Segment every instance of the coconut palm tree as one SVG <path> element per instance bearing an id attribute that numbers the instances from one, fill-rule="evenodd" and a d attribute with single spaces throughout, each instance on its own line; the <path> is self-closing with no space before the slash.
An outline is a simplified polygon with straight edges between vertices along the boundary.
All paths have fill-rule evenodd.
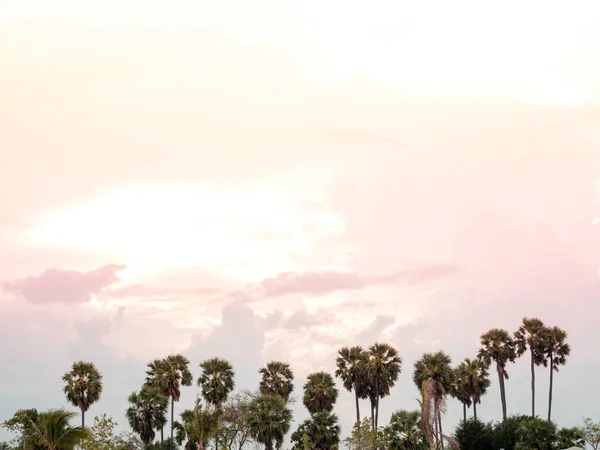
<path id="1" fill-rule="evenodd" d="M 493 360 L 496 364 L 496 369 L 498 374 L 503 416 L 503 420 L 506 420 L 507 414 L 506 400 L 505 381 L 509 376 L 506 367 L 509 362 L 514 362 L 516 358 L 516 345 L 514 340 L 506 330 L 500 329 L 492 329 L 480 336 L 481 346 L 477 356 L 489 367 Z"/>
<path id="2" fill-rule="evenodd" d="M 75 417 L 75 413 L 61 409 L 56 410 L 51 410 L 44 413 L 40 414 L 37 421 L 29 419 L 32 426 L 46 450 L 72 450 L 84 440 L 92 437 L 91 433 L 83 427 L 72 427 L 69 423 L 72 418 Z"/>
<path id="3" fill-rule="evenodd" d="M 179 401 L 181 393 L 181 386 L 192 386 L 193 377 L 189 369 L 189 360 L 184 356 L 180 354 L 174 354 L 162 359 L 155 360 L 148 364 L 148 369 L 146 372 L 146 384 L 157 387 L 163 394 L 171 399 L 171 446 L 173 442 L 174 424 L 174 402 Z"/>
<path id="4" fill-rule="evenodd" d="M 486 392 L 490 384 L 489 374 L 485 363 L 478 358 L 474 359 L 465 358 L 455 370 L 455 386 L 459 386 L 459 390 L 469 398 L 469 404 L 473 404 L 474 419 L 477 420 L 477 404 L 481 404 L 481 398 Z"/>
<path id="5" fill-rule="evenodd" d="M 520 326 L 514 334 L 516 345 L 517 358 L 521 356 L 528 350 L 530 354 L 531 386 L 531 407 L 532 409 L 531 416 L 535 418 L 535 366 L 540 366 L 545 359 L 541 339 L 541 334 L 545 327 L 543 322 L 537 318 L 530 318 L 524 317 Z"/>
<path id="6" fill-rule="evenodd" d="M 329 373 L 323 372 L 316 372 L 308 375 L 304 388 L 303 404 L 312 415 L 318 412 L 331 412 L 338 397 L 338 392 L 333 378 Z"/>
<path id="7" fill-rule="evenodd" d="M 434 395 L 433 400 L 436 417 L 434 419 L 434 429 L 437 429 L 437 440 L 441 443 L 442 427 L 441 416 L 443 409 L 444 400 L 447 393 L 451 392 L 453 385 L 454 377 L 454 373 L 451 367 L 451 357 L 443 351 L 439 351 L 435 353 L 426 353 L 418 360 L 414 363 L 413 380 L 418 390 L 422 390 L 428 379 L 433 381 Z"/>
<path id="8" fill-rule="evenodd" d="M 292 419 L 292 412 L 287 406 L 283 397 L 279 395 L 261 395 L 252 401 L 249 405 L 247 419 L 251 437 L 260 444 L 264 445 L 266 450 L 280 449 L 283 443 L 285 436 L 289 431 Z"/>
<path id="9" fill-rule="evenodd" d="M 339 350 L 336 360 L 336 367 L 335 376 L 342 380 L 344 388 L 350 392 L 354 391 L 355 395 L 356 417 L 357 424 L 360 421 L 359 398 L 363 398 L 364 392 L 365 380 L 367 355 L 363 348 L 359 346 L 344 347 Z"/>
<path id="10" fill-rule="evenodd" d="M 401 372 L 402 364 L 402 360 L 395 348 L 388 344 L 382 343 L 376 343 L 368 349 L 368 358 L 366 362 L 366 375 L 369 384 L 373 390 L 375 405 L 375 415 L 373 423 L 373 430 L 377 430 L 379 414 L 379 406 L 380 398 L 390 394 L 390 390 L 395 384 Z"/>
<path id="11" fill-rule="evenodd" d="M 203 370 L 197 381 L 197 383 L 201 390 L 202 397 L 211 405 L 220 410 L 221 406 L 227 399 L 229 395 L 233 390 L 235 385 L 234 379 L 235 375 L 232 365 L 227 360 L 219 358 L 211 358 L 201 363 L 199 367 Z M 218 448 L 218 437 L 215 433 L 215 448 Z"/>
<path id="12" fill-rule="evenodd" d="M 73 363 L 71 370 L 63 375 L 62 380 L 65 384 L 63 389 L 68 401 L 81 410 L 82 424 L 83 428 L 85 425 L 85 413 L 93 403 L 97 402 L 101 396 L 103 387 L 102 380 L 102 376 L 94 364 L 90 362 L 79 361 Z"/>
<path id="13" fill-rule="evenodd" d="M 277 361 L 271 361 L 264 367 L 259 370 L 261 377 L 259 388 L 260 393 L 263 395 L 273 395 L 282 397 L 286 403 L 289 401 L 293 388 L 293 372 L 289 364 Z"/>
<path id="14" fill-rule="evenodd" d="M 559 367 L 566 364 L 567 358 L 570 354 L 570 346 L 566 341 L 567 337 L 567 333 L 559 327 L 553 326 L 555 327 L 547 328 L 542 332 L 542 339 L 545 359 L 544 360 L 543 365 L 550 368 L 549 394 L 548 411 L 548 421 L 551 421 L 551 414 L 553 387 L 553 373 L 559 371 Z"/>
<path id="15" fill-rule="evenodd" d="M 133 431 L 139 435 L 146 448 L 152 443 L 155 437 L 155 429 L 161 429 L 164 425 L 166 418 L 166 414 L 168 407 L 168 398 L 164 395 L 155 387 L 144 385 L 139 392 L 133 392 L 128 398 L 129 406 L 126 411 L 126 417 Z M 161 449 L 163 443 L 161 437 Z"/>
<path id="16" fill-rule="evenodd" d="M 181 414 L 181 422 L 175 422 L 175 427 L 177 430 L 177 441 L 180 445 L 186 440 L 185 450 L 206 450 L 208 441 L 218 433 L 219 420 L 221 412 L 215 408 L 202 407 L 200 400 L 197 399 L 193 409 L 189 410 L 184 410 Z"/>

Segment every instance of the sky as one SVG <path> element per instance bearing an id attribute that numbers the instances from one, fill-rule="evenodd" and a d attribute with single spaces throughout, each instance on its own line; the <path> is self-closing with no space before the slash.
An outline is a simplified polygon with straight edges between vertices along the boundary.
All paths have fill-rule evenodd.
<path id="1" fill-rule="evenodd" d="M 494 326 L 514 331 L 524 316 L 534 316 L 568 331 L 572 354 L 555 378 L 553 417 L 560 425 L 573 426 L 597 414 L 600 392 L 578 388 L 595 383 L 600 364 L 597 348 L 600 287 L 600 119 L 600 6 L 594 1 L 373 1 L 144 1 L 7 0 L 0 3 L 0 239 L 0 357 L 2 364 L 0 421 L 22 408 L 67 407 L 60 379 L 74 360 L 94 361 L 104 375 L 104 394 L 87 416 L 110 414 L 125 431 L 126 396 L 141 386 L 147 361 L 179 351 L 188 356 L 196 379 L 201 361 L 214 356 L 227 357 L 236 368 L 238 389 L 257 388 L 259 368 L 272 359 L 290 362 L 295 373 L 298 398 L 307 373 L 319 370 L 333 371 L 336 352 L 342 346 L 388 341 L 403 357 L 403 370 L 391 396 L 381 402 L 383 424 L 396 409 L 418 407 L 411 375 L 414 362 L 425 352 L 446 350 L 456 364 L 476 354 L 481 334 Z M 528 413 L 530 398 L 526 360 L 508 366 L 508 413 Z M 497 379 L 477 411 L 486 421 L 502 418 Z M 341 390 L 337 410 L 346 436 L 353 420 L 353 395 Z M 537 410 L 546 413 L 548 372 L 539 369 Z M 454 427 L 463 411 L 457 401 L 450 401 L 444 427 Z M 178 410 L 191 406 L 199 390 L 185 387 Z M 297 402 L 293 429 L 308 415 Z"/>

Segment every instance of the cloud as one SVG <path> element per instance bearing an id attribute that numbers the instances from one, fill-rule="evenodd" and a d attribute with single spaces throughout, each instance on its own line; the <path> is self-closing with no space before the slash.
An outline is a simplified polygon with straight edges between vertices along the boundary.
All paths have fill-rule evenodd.
<path id="1" fill-rule="evenodd" d="M 71 270 L 50 269 L 37 276 L 32 276 L 3 284 L 2 288 L 6 291 L 20 296 L 29 302 L 35 304 L 79 304 L 91 300 L 92 296 L 100 293 L 107 287 L 120 281 L 117 274 L 126 267 L 122 265 L 111 264 L 87 272 Z"/>
<path id="2" fill-rule="evenodd" d="M 459 267 L 449 264 L 438 264 L 436 265 L 424 265 L 420 267 L 407 269 L 383 276 L 361 276 L 355 273 L 330 270 L 314 270 L 302 272 L 284 272 L 272 278 L 267 278 L 259 283 L 259 291 L 268 299 L 290 294 L 301 294 L 319 296 L 341 290 L 358 290 L 375 285 L 397 284 L 401 283 L 408 284 L 417 284 L 459 273 Z"/>
<path id="3" fill-rule="evenodd" d="M 219 293 L 222 289 L 214 288 L 193 288 L 170 286 L 154 286 L 139 284 L 135 284 L 129 286 L 105 290 L 103 294 L 108 297 L 116 298 L 139 297 L 176 297 L 174 296 L 191 297 L 201 295 L 206 295 Z"/>

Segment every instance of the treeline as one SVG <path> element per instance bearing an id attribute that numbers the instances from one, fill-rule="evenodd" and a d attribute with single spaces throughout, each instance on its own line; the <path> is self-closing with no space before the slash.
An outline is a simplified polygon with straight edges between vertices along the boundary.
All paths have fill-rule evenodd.
<path id="1" fill-rule="evenodd" d="M 349 449 L 432 449 L 449 447 L 475 448 L 470 443 L 478 441 L 472 436 L 491 436 L 489 441 L 495 446 L 503 435 L 503 449 L 517 448 L 522 427 L 554 427 L 554 436 L 547 439 L 556 449 L 566 441 L 567 431 L 557 430 L 551 419 L 552 394 L 554 373 L 565 364 L 570 353 L 566 332 L 558 327 L 547 327 L 538 318 L 525 318 L 514 334 L 502 329 L 492 329 L 481 335 L 481 345 L 477 354 L 453 367 L 451 357 L 443 351 L 425 354 L 413 365 L 412 380 L 421 393 L 416 411 L 397 411 L 384 427 L 379 427 L 380 402 L 388 396 L 400 377 L 403 361 L 397 350 L 387 343 L 376 343 L 367 349 L 358 346 L 341 348 L 337 353 L 335 373 L 317 372 L 308 375 L 302 391 L 302 403 L 311 415 L 290 435 L 294 450 L 333 450 L 340 446 L 341 429 L 334 408 L 339 395 L 334 378 L 339 378 L 345 390 L 353 393 L 356 412 L 356 422 L 350 437 L 343 442 Z M 200 375 L 195 380 L 190 369 L 190 362 L 184 355 L 176 354 L 149 362 L 140 389 L 129 396 L 125 415 L 133 434 L 113 438 L 109 449 L 106 439 L 100 448 L 111 450 L 162 448 L 171 450 L 182 445 L 187 449 L 243 449 L 254 443 L 268 450 L 281 449 L 291 428 L 294 374 L 288 362 L 272 361 L 259 370 L 261 378 L 256 390 L 235 393 L 235 372 L 229 361 L 216 357 L 199 363 Z M 70 450 L 78 446 L 84 450 L 96 450 L 98 435 L 112 436 L 113 419 L 97 418 L 91 430 L 85 427 L 86 412 L 100 399 L 103 390 L 102 375 L 93 363 L 78 361 L 63 377 L 65 396 L 70 403 L 81 410 L 81 426 L 69 425 L 74 414 L 63 410 L 53 410 L 38 414 L 36 410 L 20 410 L 4 425 L 19 435 L 14 446 L 24 450 Z M 527 354 L 531 362 L 532 409 L 527 421 L 507 416 L 505 385 L 510 363 Z M 497 373 L 502 407 L 502 422 L 485 424 L 477 419 L 477 408 L 491 384 L 489 371 L 492 366 Z M 539 365 L 549 368 L 550 381 L 547 420 L 540 420 L 535 413 L 535 370 Z M 457 399 L 463 406 L 463 420 L 452 436 L 444 434 L 442 418 L 449 398 Z M 181 387 L 196 383 L 200 392 L 192 408 L 182 411 L 176 419 L 175 407 L 181 396 Z M 589 427 L 586 435 L 583 429 L 571 430 L 571 444 L 579 445 L 582 439 L 594 440 Z M 360 420 L 360 400 L 368 400 L 371 416 Z M 518 422 L 511 435 L 508 427 Z M 472 406 L 472 418 L 466 413 Z"/>

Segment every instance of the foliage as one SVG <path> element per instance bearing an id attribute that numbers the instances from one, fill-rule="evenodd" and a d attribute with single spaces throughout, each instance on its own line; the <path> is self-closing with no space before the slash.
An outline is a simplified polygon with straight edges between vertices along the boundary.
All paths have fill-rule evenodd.
<path id="1" fill-rule="evenodd" d="M 557 430 L 556 426 L 553 422 L 541 419 L 536 417 L 525 420 L 519 425 L 516 432 L 517 442 L 515 446 L 515 450 L 554 450 L 554 444 L 557 438 Z"/>
<path id="2" fill-rule="evenodd" d="M 189 369 L 189 360 L 181 354 L 170 355 L 163 359 L 157 359 L 148 364 L 148 369 L 146 372 L 146 384 L 157 388 L 166 396 L 171 397 L 173 401 L 179 401 L 181 393 L 180 386 L 191 386 L 193 379 L 192 375 Z"/>
<path id="3" fill-rule="evenodd" d="M 492 424 L 488 423 L 485 423 L 475 419 L 469 419 L 465 421 L 461 421 L 455 430 L 454 436 L 461 446 L 461 450 L 496 450 L 497 447 L 494 446 L 494 432 Z"/>
<path id="4" fill-rule="evenodd" d="M 379 445 L 378 433 L 374 430 L 371 418 L 365 418 L 361 421 L 355 423 L 351 435 L 343 441 L 348 450 L 375 450 Z"/>
<path id="5" fill-rule="evenodd" d="M 369 398 L 371 402 L 372 417 L 374 410 L 373 426 L 377 431 L 379 411 L 379 404 L 380 398 L 390 395 L 390 391 L 398 379 L 402 366 L 402 360 L 395 348 L 388 344 L 380 343 L 376 343 L 369 348 L 366 363 L 366 378 L 369 389 Z"/>
<path id="6" fill-rule="evenodd" d="M 328 373 L 324 372 L 317 372 L 308 375 L 304 388 L 303 404 L 311 414 L 324 411 L 331 412 L 338 397 L 338 391 L 332 376 Z"/>
<path id="7" fill-rule="evenodd" d="M 129 432 L 121 432 L 115 437 L 115 441 L 117 445 L 118 450 L 143 450 L 143 444 L 137 435 L 133 433 Z M 147 447 L 152 449 L 152 446 Z"/>
<path id="8" fill-rule="evenodd" d="M 553 373 L 559 371 L 559 366 L 565 365 L 567 358 L 570 354 L 570 346 L 566 341 L 567 337 L 567 333 L 557 326 L 550 328 L 546 328 L 543 330 L 542 337 L 545 358 L 544 363 L 544 367 L 550 367 L 549 401 L 548 406 L 548 420 L 551 420 L 552 395 L 553 385 Z"/>
<path id="9" fill-rule="evenodd" d="M 557 433 L 556 444 L 556 449 L 567 449 L 573 447 L 585 447 L 585 440 L 582 431 L 576 427 L 570 428 L 560 428 Z"/>
<path id="10" fill-rule="evenodd" d="M 305 450 L 307 446 L 312 449 L 325 450 L 336 450 L 339 444 L 341 428 L 336 415 L 326 411 L 313 413 L 311 417 L 300 424 L 295 432 L 290 435 L 294 450 Z"/>
<path id="11" fill-rule="evenodd" d="M 271 361 L 264 367 L 259 370 L 261 377 L 259 388 L 259 390 L 262 395 L 273 396 L 280 396 L 286 402 L 289 400 L 294 387 L 293 384 L 294 374 L 289 364 L 287 363 L 276 361 Z"/>
<path id="12" fill-rule="evenodd" d="M 27 450 L 40 450 L 45 448 L 40 439 L 33 424 L 39 420 L 39 412 L 35 409 L 20 409 L 13 416 L 1 424 L 9 431 L 21 435 L 12 442 L 20 449 Z"/>
<path id="13" fill-rule="evenodd" d="M 162 445 L 160 441 L 156 441 L 150 444 L 145 448 L 148 450 L 162 450 L 174 448 L 172 449 L 178 449 L 179 447 L 176 442 L 171 442 L 171 441 L 170 437 L 167 437 Z"/>
<path id="14" fill-rule="evenodd" d="M 235 395 L 231 398 L 222 406 L 221 425 L 218 432 L 219 441 L 228 449 L 233 450 L 237 449 L 241 450 L 250 437 L 250 430 L 248 418 L 250 403 L 259 395 L 248 391 L 244 391 Z"/>
<path id="15" fill-rule="evenodd" d="M 594 422 L 589 418 L 584 418 L 584 424 L 581 430 L 582 435 L 586 443 L 590 445 L 593 450 L 597 450 L 600 446 L 600 422 Z"/>
<path id="16" fill-rule="evenodd" d="M 501 422 L 494 424 L 493 436 L 494 442 L 494 448 L 503 448 L 506 450 L 514 450 L 517 442 L 517 431 L 521 424 L 522 423 L 530 419 L 530 417 L 525 415 L 511 415 Z"/>
<path id="17" fill-rule="evenodd" d="M 168 406 L 168 398 L 154 386 L 143 385 L 139 393 L 133 391 L 128 398 L 129 406 L 126 411 L 126 416 L 129 424 L 133 431 L 138 434 L 142 442 L 147 446 L 155 439 L 155 429 L 160 429 L 166 423 L 166 413 Z"/>
<path id="18" fill-rule="evenodd" d="M 41 442 L 46 450 L 72 450 L 84 440 L 91 438 L 91 433 L 86 429 L 82 427 L 74 427 L 70 426 L 69 422 L 75 415 L 75 413 L 61 409 L 56 410 L 50 410 L 39 415 L 37 421 L 30 420 Z"/>
<path id="19" fill-rule="evenodd" d="M 265 446 L 265 450 L 280 449 L 283 443 L 285 435 L 289 431 L 292 419 L 292 411 L 287 407 L 285 399 L 279 395 L 261 395 L 252 401 L 248 407 L 248 424 L 251 437 L 256 441 Z"/>
<path id="20" fill-rule="evenodd" d="M 88 439 L 82 442 L 80 446 L 81 450 L 120 450 L 124 447 L 115 436 L 114 433 L 114 428 L 118 425 L 111 417 L 107 417 L 106 414 L 94 418 L 94 425 L 90 428 L 91 437 Z"/>
<path id="21" fill-rule="evenodd" d="M 354 346 L 352 347 L 344 347 L 339 350 L 336 360 L 336 367 L 335 376 L 341 379 L 344 387 L 347 391 L 354 391 L 356 407 L 356 420 L 360 422 L 359 398 L 366 398 L 366 368 L 367 354 L 361 346 Z"/>
<path id="22" fill-rule="evenodd" d="M 103 390 L 102 380 L 102 376 L 94 364 L 89 362 L 78 361 L 73 363 L 71 370 L 63 375 L 62 380 L 65 384 L 63 389 L 68 401 L 81 410 L 82 416 L 82 428 L 85 424 L 85 413 L 91 405 L 99 400 Z"/>
<path id="23" fill-rule="evenodd" d="M 486 365 L 478 358 L 472 359 L 466 358 L 454 369 L 453 378 L 452 395 L 460 401 L 466 407 L 474 406 L 474 418 L 477 419 L 476 412 L 476 405 L 481 402 L 481 397 L 486 393 L 490 383 L 489 374 Z"/>
<path id="24" fill-rule="evenodd" d="M 421 420 L 419 411 L 411 411 L 402 410 L 392 413 L 389 424 L 381 430 L 380 439 L 383 447 L 388 450 L 421 450 L 426 449 L 428 445 L 424 435 L 421 429 Z"/>
<path id="25" fill-rule="evenodd" d="M 190 410 L 184 410 L 181 414 L 181 421 L 173 424 L 177 431 L 176 441 L 180 445 L 186 441 L 184 448 L 187 450 L 197 449 L 204 450 L 209 440 L 217 434 L 220 411 L 212 407 L 203 407 L 199 399 L 197 399 L 194 408 Z"/>
<path id="26" fill-rule="evenodd" d="M 227 360 L 219 358 L 211 358 L 201 363 L 200 366 L 202 373 L 198 379 L 197 384 L 201 389 L 202 397 L 209 403 L 216 406 L 222 404 L 233 390 L 235 385 L 234 380 L 235 373 L 232 366 Z"/>

